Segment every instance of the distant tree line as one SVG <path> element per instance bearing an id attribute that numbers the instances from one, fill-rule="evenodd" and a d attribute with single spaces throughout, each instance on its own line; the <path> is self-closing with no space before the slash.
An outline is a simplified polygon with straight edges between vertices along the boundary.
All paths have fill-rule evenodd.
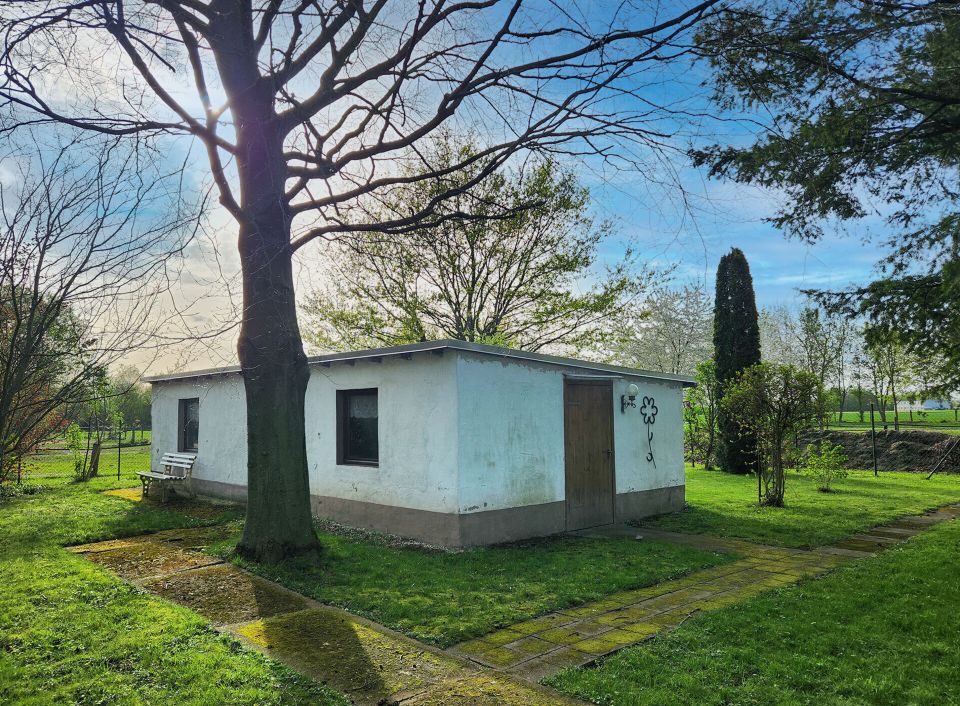
<path id="1" fill-rule="evenodd" d="M 698 385 L 685 391 L 685 431 L 687 460 L 739 474 L 771 470 L 768 503 L 782 504 L 782 463 L 804 463 L 783 445 L 789 437 L 795 451 L 804 432 L 825 429 L 840 411 L 854 412 L 858 421 L 869 424 L 869 409 L 873 403 L 878 424 L 900 428 L 903 402 L 917 404 L 927 400 L 949 400 L 955 392 L 951 376 L 942 376 L 945 359 L 939 351 L 912 351 L 898 335 L 838 312 L 832 312 L 809 300 L 798 309 L 779 306 L 756 310 L 748 266 L 742 252 L 735 249 L 721 260 L 713 304 L 703 286 L 690 284 L 656 288 L 644 302 L 646 313 L 629 332 L 617 360 L 636 367 L 694 376 Z M 815 449 L 813 465 L 835 457 L 831 450 Z"/>

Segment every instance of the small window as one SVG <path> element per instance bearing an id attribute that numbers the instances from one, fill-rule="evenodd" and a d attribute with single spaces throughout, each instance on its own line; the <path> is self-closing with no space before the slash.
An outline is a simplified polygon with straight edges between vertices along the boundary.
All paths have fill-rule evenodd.
<path id="1" fill-rule="evenodd" d="M 341 390 L 337 392 L 337 430 L 338 434 L 337 453 L 338 464 L 378 466 L 379 457 L 378 430 L 378 395 L 376 389 L 361 389 L 357 390 Z"/>
<path id="2" fill-rule="evenodd" d="M 183 452 L 196 452 L 198 448 L 199 424 L 199 398 L 179 400 L 178 443 L 178 451 Z"/>

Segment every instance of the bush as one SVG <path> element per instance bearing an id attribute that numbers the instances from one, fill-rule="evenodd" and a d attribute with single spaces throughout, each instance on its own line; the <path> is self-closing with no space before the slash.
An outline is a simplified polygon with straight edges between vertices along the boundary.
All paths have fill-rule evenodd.
<path id="1" fill-rule="evenodd" d="M 848 476 L 845 466 L 847 459 L 840 445 L 834 445 L 825 441 L 820 444 L 819 449 L 812 444 L 808 445 L 801 461 L 801 470 L 809 475 L 814 479 L 817 489 L 822 492 L 832 492 L 831 484 L 835 481 Z"/>
<path id="2" fill-rule="evenodd" d="M 35 494 L 48 490 L 48 486 L 28 484 L 4 483 L 0 483 L 0 500 Z"/>

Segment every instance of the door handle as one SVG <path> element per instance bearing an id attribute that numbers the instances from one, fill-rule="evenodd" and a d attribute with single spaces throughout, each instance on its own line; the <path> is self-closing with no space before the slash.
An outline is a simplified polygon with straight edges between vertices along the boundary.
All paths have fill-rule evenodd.
<path id="1" fill-rule="evenodd" d="M 612 450 L 610 449 L 605 449 L 603 452 L 609 459 L 612 455 Z"/>

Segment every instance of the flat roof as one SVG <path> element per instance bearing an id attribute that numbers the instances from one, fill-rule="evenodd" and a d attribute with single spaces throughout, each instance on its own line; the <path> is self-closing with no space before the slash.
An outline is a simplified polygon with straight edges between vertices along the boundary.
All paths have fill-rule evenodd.
<path id="1" fill-rule="evenodd" d="M 489 356 L 611 374 L 634 376 L 681 383 L 685 387 L 694 386 L 695 382 L 692 377 L 550 355 L 452 339 L 440 340 L 349 352 L 326 354 L 308 357 L 308 364 L 312 366 L 318 365 L 328 367 L 335 362 L 352 362 L 366 360 L 380 360 L 386 357 L 409 357 L 415 353 L 431 352 L 440 356 L 446 349 L 474 353 Z M 238 366 L 226 366 L 186 372 L 145 377 L 144 382 L 157 383 L 204 377 L 212 377 L 239 374 L 242 369 Z"/>

